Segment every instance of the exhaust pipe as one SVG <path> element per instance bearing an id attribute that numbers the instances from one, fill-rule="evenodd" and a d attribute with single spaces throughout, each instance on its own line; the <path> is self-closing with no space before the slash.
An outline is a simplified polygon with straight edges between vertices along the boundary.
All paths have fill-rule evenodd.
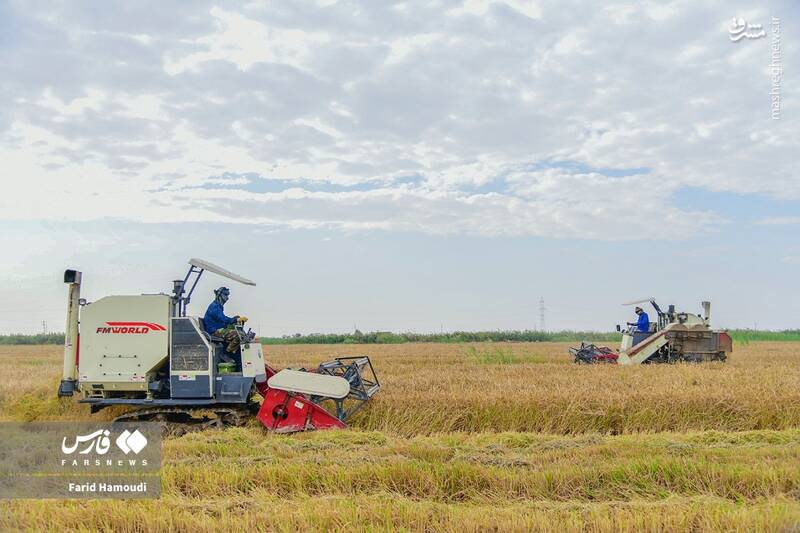
<path id="1" fill-rule="evenodd" d="M 702 307 L 704 312 L 704 320 L 706 325 L 710 327 L 711 317 L 711 302 L 709 301 L 702 301 L 701 304 Z"/>
<path id="2" fill-rule="evenodd" d="M 64 358 L 62 377 L 58 390 L 58 396 L 70 396 L 76 391 L 77 377 L 77 364 L 79 309 L 80 291 L 82 272 L 74 270 L 65 270 L 64 275 L 64 282 L 69 285 L 68 292 L 67 315 L 65 331 Z"/>

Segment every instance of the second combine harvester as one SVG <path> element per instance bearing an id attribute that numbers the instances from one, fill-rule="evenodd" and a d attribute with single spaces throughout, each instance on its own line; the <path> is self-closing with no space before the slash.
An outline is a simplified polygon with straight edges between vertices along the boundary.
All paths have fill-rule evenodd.
<path id="1" fill-rule="evenodd" d="M 185 279 L 173 281 L 173 294 L 112 295 L 90 303 L 80 298 L 82 272 L 65 270 L 64 281 L 69 287 L 63 375 L 58 392 L 59 396 L 79 395 L 81 403 L 89 404 L 93 413 L 110 405 L 136 407 L 116 420 L 157 420 L 176 423 L 200 425 L 241 424 L 254 415 L 268 429 L 282 433 L 315 429 L 339 428 L 381 388 L 368 356 L 340 358 L 321 364 L 315 369 L 285 369 L 278 371 L 265 364 L 261 343 L 241 326 L 236 326 L 241 342 L 234 369 L 223 363 L 224 341 L 206 333 L 200 317 L 187 315 L 187 308 L 199 278 L 206 271 L 246 285 L 256 285 L 252 281 L 204 260 L 191 259 Z M 258 395 L 264 398 L 259 405 Z"/>
<path id="2" fill-rule="evenodd" d="M 599 347 L 592 344 L 582 343 L 580 347 L 569 349 L 576 363 L 616 363 L 626 365 L 657 363 L 724 361 L 732 350 L 732 339 L 726 332 L 712 330 L 710 323 L 711 319 L 711 304 L 707 301 L 700 303 L 703 310 L 702 315 L 685 312 L 676 312 L 674 305 L 670 305 L 665 313 L 653 298 L 629 302 L 622 305 L 631 305 L 649 302 L 656 312 L 657 320 L 650 323 L 649 331 L 637 331 L 636 325 L 624 330 L 618 325 L 616 329 L 623 334 L 620 349 L 616 352 L 607 347 Z"/>

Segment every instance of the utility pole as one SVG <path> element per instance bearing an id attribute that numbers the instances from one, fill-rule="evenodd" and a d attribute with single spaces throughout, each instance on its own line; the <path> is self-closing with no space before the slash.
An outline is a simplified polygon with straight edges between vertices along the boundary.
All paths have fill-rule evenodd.
<path id="1" fill-rule="evenodd" d="M 41 324 L 42 324 L 42 330 L 43 334 L 47 335 L 47 325 L 46 321 L 43 320 Z"/>
<path id="2" fill-rule="evenodd" d="M 545 315 L 545 310 L 546 310 L 543 297 L 544 296 L 540 297 L 539 308 L 540 330 L 544 332 L 546 330 Z"/>

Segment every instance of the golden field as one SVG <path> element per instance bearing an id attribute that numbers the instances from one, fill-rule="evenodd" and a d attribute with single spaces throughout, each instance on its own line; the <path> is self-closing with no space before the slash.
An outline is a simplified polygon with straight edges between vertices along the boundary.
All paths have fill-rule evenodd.
<path id="1" fill-rule="evenodd" d="M 256 530 L 592 531 L 722 531 L 800 531 L 800 343 L 767 342 L 738 346 L 726 364 L 624 367 L 573 365 L 563 343 L 538 343 L 266 346 L 266 356 L 272 366 L 311 366 L 339 355 L 370 355 L 383 388 L 347 430 L 278 436 L 268 434 L 256 423 L 242 428 L 208 431 L 165 439 L 160 501 L 1 501 L 0 530 Z M 119 410 L 90 415 L 88 407 L 54 397 L 62 363 L 60 346 L 0 346 L 0 420 L 38 420 L 111 419 Z"/>

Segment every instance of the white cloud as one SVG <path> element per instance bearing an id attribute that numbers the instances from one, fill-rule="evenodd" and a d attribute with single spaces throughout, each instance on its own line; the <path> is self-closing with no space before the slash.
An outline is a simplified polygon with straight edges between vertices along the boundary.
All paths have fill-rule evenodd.
<path id="1" fill-rule="evenodd" d="M 294 227 L 377 228 L 438 234 L 533 235 L 611 239 L 643 237 L 628 229 L 631 219 L 659 220 L 660 231 L 643 236 L 670 239 L 711 232 L 726 222 L 710 208 L 692 211 L 674 203 L 675 192 L 685 187 L 800 199 L 794 154 L 800 146 L 800 135 L 789 121 L 771 121 L 765 92 L 767 51 L 762 42 L 731 43 L 719 21 L 731 17 L 727 6 L 698 2 L 615 4 L 604 8 L 548 2 L 466 0 L 453 10 L 433 4 L 402 9 L 370 3 L 250 4 L 236 11 L 198 6 L 182 20 L 142 30 L 141 19 L 117 20 L 111 30 L 74 6 L 52 19 L 33 17 L 53 40 L 18 44 L 19 68 L 5 85 L 0 112 L 0 156 L 13 183 L 0 196 L 0 219 L 94 220 L 110 216 L 150 222 L 219 221 Z M 39 74 L 54 65 L 37 65 L 35 59 L 56 52 L 70 74 L 57 81 Z M 787 110 L 798 104 L 788 90 L 782 103 Z M 790 218 L 763 220 L 762 224 L 797 223 Z M 796 81 L 796 73 L 785 73 L 786 88 Z"/>
<path id="2" fill-rule="evenodd" d="M 542 10 L 538 2 L 530 0 L 463 0 L 461 6 L 450 10 L 447 14 L 454 15 L 460 15 L 467 14 L 479 16 L 484 16 L 492 5 L 506 5 L 523 15 L 532 19 L 538 19 L 542 18 Z"/>
<path id="3" fill-rule="evenodd" d="M 538 2 L 530 0 L 507 0 L 499 3 L 505 3 L 518 12 L 532 19 L 542 19 L 542 10 Z"/>
<path id="4" fill-rule="evenodd" d="M 327 124 L 324 124 L 317 116 L 312 118 L 301 118 L 294 121 L 295 125 L 307 126 L 332 137 L 337 138 L 342 138 L 343 134 L 335 128 Z"/>
<path id="5" fill-rule="evenodd" d="M 88 110 L 96 111 L 100 111 L 108 96 L 104 91 L 93 88 L 88 88 L 86 96 L 75 98 L 68 102 L 64 102 L 53 94 L 53 90 L 48 87 L 40 98 L 36 103 L 46 109 L 62 115 L 72 116 L 81 114 Z"/>
<path id="6" fill-rule="evenodd" d="M 167 113 L 164 108 L 164 104 L 163 100 L 159 95 L 151 94 L 134 94 L 132 95 L 124 94 L 115 100 L 119 104 L 125 109 L 120 114 L 125 117 L 158 121 L 167 119 Z"/>
<path id="7" fill-rule="evenodd" d="M 311 52 L 311 47 L 323 44 L 328 41 L 328 36 L 320 33 L 311 33 L 296 29 L 277 29 L 255 20 L 250 19 L 238 13 L 226 11 L 214 6 L 209 12 L 216 20 L 217 31 L 213 34 L 185 42 L 203 50 L 183 55 L 167 55 L 164 59 L 164 68 L 170 75 L 177 75 L 189 69 L 193 69 L 205 61 L 222 60 L 233 62 L 240 70 L 248 70 L 255 64 L 261 62 L 269 62 L 285 64 L 298 68 L 306 68 Z"/>
<path id="8" fill-rule="evenodd" d="M 389 55 L 386 60 L 386 65 L 391 65 L 403 62 L 406 58 L 417 50 L 424 49 L 432 45 L 442 38 L 442 34 L 432 33 L 427 34 L 420 34 L 398 39 L 390 43 L 391 50 Z"/>
<path id="9" fill-rule="evenodd" d="M 558 55 L 568 55 L 580 52 L 589 53 L 584 47 L 585 43 L 584 39 L 579 36 L 576 31 L 568 33 L 557 42 L 554 48 L 554 52 Z"/>

